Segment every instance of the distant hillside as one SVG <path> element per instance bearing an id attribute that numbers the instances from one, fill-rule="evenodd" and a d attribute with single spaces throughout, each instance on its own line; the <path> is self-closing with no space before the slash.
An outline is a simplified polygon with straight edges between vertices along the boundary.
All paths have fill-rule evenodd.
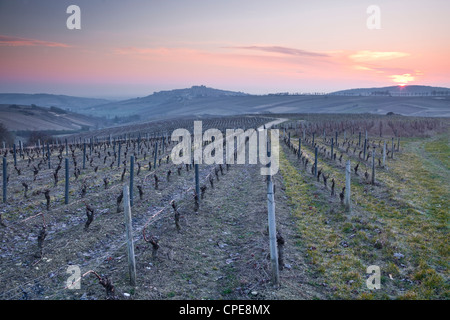
<path id="1" fill-rule="evenodd" d="M 8 130 L 13 131 L 78 131 L 83 129 L 96 128 L 103 126 L 103 120 L 96 118 L 74 113 L 55 107 L 48 108 L 27 106 L 12 104 L 0 104 L 0 122 L 4 124 Z"/>
<path id="2" fill-rule="evenodd" d="M 149 99 L 165 97 L 166 98 L 179 98 L 188 99 L 206 97 L 213 97 L 236 96 L 249 96 L 246 93 L 240 92 L 229 91 L 211 88 L 202 85 L 200 86 L 192 86 L 191 88 L 181 89 L 176 89 L 168 91 L 162 91 L 158 92 L 141 99 Z"/>
<path id="3" fill-rule="evenodd" d="M 415 85 L 406 85 L 404 86 L 393 86 L 377 88 L 365 88 L 351 89 L 334 92 L 329 94 L 334 95 L 360 95 L 393 96 L 450 96 L 450 88 Z"/>
<path id="4" fill-rule="evenodd" d="M 78 109 L 90 107 L 101 104 L 104 104 L 110 102 L 110 100 L 102 99 L 90 98 L 76 97 L 63 95 L 45 94 L 33 94 L 11 93 L 4 93 L 0 95 L 0 104 L 34 105 L 39 106 L 45 107 L 49 107 L 53 106 L 67 110 L 77 112 Z"/>
<path id="5" fill-rule="evenodd" d="M 84 109 L 83 112 L 90 114 L 102 116 L 109 115 L 126 116 L 132 114 L 139 114 L 145 117 L 150 118 L 154 116 L 160 117 L 165 114 L 171 113 L 172 109 L 178 109 L 187 105 L 192 106 L 206 99 L 219 99 L 227 97 L 244 97 L 249 95 L 244 93 L 216 89 L 203 86 L 194 86 L 190 88 L 156 92 L 148 96 L 131 99 L 94 106 Z M 202 113 L 208 113 L 207 107 Z M 150 113 L 154 110 L 154 114 Z"/>
<path id="6" fill-rule="evenodd" d="M 192 88 L 158 92 L 142 98 L 131 99 L 92 107 L 84 110 L 87 113 L 98 116 L 107 116 L 111 117 L 118 116 L 139 115 L 140 120 L 173 118 L 183 116 L 230 115 L 254 113 L 367 113 L 385 114 L 391 112 L 405 115 L 426 116 L 450 116 L 450 96 L 399 96 L 391 97 L 387 95 L 302 95 L 251 95 L 239 92 L 224 91 L 200 86 Z M 376 88 L 379 90 L 387 88 Z"/>
<path id="7" fill-rule="evenodd" d="M 445 116 L 450 118 L 450 89 L 446 88 L 423 86 L 396 86 L 379 88 L 353 89 L 322 95 L 294 95 L 284 94 L 252 95 L 240 92 L 227 91 L 201 86 L 194 86 L 190 88 L 156 92 L 144 97 L 113 102 L 107 100 L 48 95 L 23 95 L 22 99 L 37 105 L 56 106 L 64 109 L 71 106 L 79 113 L 92 117 L 103 117 L 113 120 L 115 124 L 133 121 L 155 120 L 191 116 L 224 116 L 244 114 L 290 113 L 365 113 L 384 114 L 391 112 L 404 115 L 438 117 Z M 0 94 L 0 99 L 5 98 L 8 94 Z M 41 96 L 41 99 L 32 99 L 33 96 Z"/>

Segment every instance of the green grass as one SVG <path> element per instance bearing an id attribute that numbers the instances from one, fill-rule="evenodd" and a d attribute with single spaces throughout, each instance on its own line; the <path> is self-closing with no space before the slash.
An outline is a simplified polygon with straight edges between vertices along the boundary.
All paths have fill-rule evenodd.
<path id="1" fill-rule="evenodd" d="M 403 141 L 401 153 L 397 153 L 395 161 L 388 161 L 389 171 L 377 170 L 378 185 L 373 187 L 352 176 L 352 215 L 345 213 L 337 200 L 326 202 L 328 191 L 316 192 L 322 188 L 309 173 L 299 170 L 302 166 L 294 156 L 280 154 L 280 169 L 286 184 L 286 192 L 299 220 L 299 232 L 301 236 L 301 249 L 305 250 L 312 267 L 320 276 L 321 280 L 331 288 L 335 288 L 332 298 L 386 299 L 439 299 L 448 298 L 448 284 L 444 279 L 448 278 L 448 223 L 449 207 L 448 160 L 450 156 L 447 137 L 436 139 L 414 139 Z M 370 291 L 365 287 L 365 268 L 372 264 L 379 265 L 382 272 L 382 290 Z M 324 160 L 319 157 L 319 167 L 336 179 L 341 187 L 345 181 L 344 172 L 337 162 Z M 307 145 L 301 148 L 313 160 L 313 154 Z M 400 259 L 394 257 L 394 253 L 401 253 L 405 256 Z M 315 201 L 321 200 L 321 205 L 315 205 Z M 348 247 L 342 247 L 342 241 L 346 243 Z M 308 206 L 313 206 L 315 210 L 310 210 Z"/>
<path id="2" fill-rule="evenodd" d="M 450 168 L 450 160 L 449 156 L 450 152 L 450 143 L 449 139 L 450 139 L 448 135 L 443 136 L 438 139 L 430 142 L 425 143 L 425 151 L 435 158 L 439 161 L 440 161 L 442 165 L 444 165 L 447 170 Z"/>
<path id="3" fill-rule="evenodd" d="M 317 209 L 319 201 L 325 201 L 319 197 L 314 196 L 314 187 L 310 184 L 306 180 L 299 171 L 290 164 L 283 152 L 280 152 L 280 171 L 283 176 L 287 196 L 293 209 L 293 213 L 298 219 L 298 229 L 301 237 L 298 244 L 305 253 L 312 269 L 319 274 L 320 280 L 330 287 L 336 287 L 336 297 L 350 298 L 351 294 L 352 286 L 348 286 L 346 282 L 353 279 L 355 282 L 355 286 L 361 282 L 361 275 L 362 267 L 345 248 L 340 247 L 339 243 L 341 239 L 341 232 L 333 229 L 330 225 L 323 222 L 328 218 L 325 213 L 329 211 L 329 206 L 325 203 L 321 202 L 321 210 Z M 342 209 L 340 212 L 335 212 L 334 215 L 343 215 Z"/>

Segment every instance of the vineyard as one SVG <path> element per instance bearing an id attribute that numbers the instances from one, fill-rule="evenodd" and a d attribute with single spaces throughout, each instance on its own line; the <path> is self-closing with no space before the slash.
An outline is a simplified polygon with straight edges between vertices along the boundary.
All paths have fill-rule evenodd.
<path id="1" fill-rule="evenodd" d="M 449 171 L 449 138 L 445 123 L 434 119 L 361 119 L 359 115 L 346 119 L 331 117 L 326 122 L 323 115 L 303 116 L 300 123 L 283 124 L 285 145 L 280 166 L 293 214 L 299 217 L 299 232 L 302 236 L 300 244 L 304 255 L 317 272 L 320 283 L 333 298 L 392 299 L 448 299 L 448 275 Z M 367 290 L 365 280 L 369 276 L 363 272 L 370 265 L 378 265 L 382 272 L 381 282 L 383 290 Z M 348 161 L 351 174 L 351 203 L 346 204 L 346 165 Z"/>
<path id="2" fill-rule="evenodd" d="M 260 174 L 261 165 L 245 164 L 200 164 L 197 170 L 193 162 L 175 166 L 170 156 L 175 143 L 170 134 L 179 127 L 194 132 L 194 118 L 186 118 L 114 127 L 42 142 L 35 146 L 12 146 L 2 149 L 4 168 L 2 175 L 4 200 L 0 207 L 0 299 L 315 299 L 418 299 L 448 299 L 448 256 L 449 142 L 448 119 L 389 116 L 311 114 L 269 114 L 264 116 L 214 117 L 202 118 L 203 130 L 278 128 L 280 133 L 279 172 L 274 176 L 278 257 L 280 283 L 276 288 L 272 284 L 267 216 L 266 177 Z M 131 230 L 134 246 L 136 284 L 131 284 L 124 215 L 127 209 L 127 195 L 123 191 L 128 184 L 130 190 Z M 366 287 L 367 269 L 372 264 L 381 268 L 381 290 L 371 290 Z M 71 286 L 68 280 L 78 268 L 80 272 Z M 347 162 L 350 169 L 351 182 L 346 180 Z M 201 188 L 196 190 L 196 178 Z"/>

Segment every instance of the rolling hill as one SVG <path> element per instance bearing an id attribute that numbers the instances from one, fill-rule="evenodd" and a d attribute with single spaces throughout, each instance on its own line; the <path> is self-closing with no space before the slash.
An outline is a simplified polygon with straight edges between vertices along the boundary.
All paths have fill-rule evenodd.
<path id="1" fill-rule="evenodd" d="M 450 96 L 450 90 L 449 88 L 418 85 L 406 85 L 404 86 L 393 86 L 378 88 L 367 88 L 351 89 L 339 91 L 331 93 L 331 95 L 364 95 L 387 96 Z"/>
<path id="2" fill-rule="evenodd" d="M 97 105 L 107 103 L 111 100 L 92 98 L 77 97 L 64 95 L 44 94 L 46 93 L 38 94 L 8 93 L 0 93 L 0 104 L 32 105 L 33 104 L 37 106 L 48 107 L 54 106 L 65 110 L 77 112 L 79 111 L 79 109 L 90 107 Z"/>
<path id="3" fill-rule="evenodd" d="M 178 115 L 183 116 L 185 115 L 214 114 L 220 115 L 229 113 L 222 113 L 218 110 L 207 108 L 214 102 L 226 101 L 236 97 L 242 98 L 251 96 L 241 92 L 226 91 L 202 86 L 194 86 L 190 88 L 156 92 L 146 97 L 131 99 L 94 106 L 84 109 L 84 112 L 99 116 L 103 116 L 107 114 L 113 114 L 119 116 L 127 116 L 133 114 L 139 114 L 143 118 L 161 118 L 170 117 Z"/>
<path id="4" fill-rule="evenodd" d="M 156 92 L 148 96 L 119 101 L 51 95 L 0 94 L 0 103 L 11 104 L 31 105 L 54 106 L 66 109 L 72 109 L 77 112 L 88 116 L 112 118 L 134 116 L 134 120 L 151 120 L 190 116 L 221 116 L 256 113 L 365 113 L 384 114 L 391 112 L 404 115 L 437 117 L 442 116 L 450 116 L 450 89 L 426 86 L 398 86 L 378 88 L 356 89 L 345 90 L 323 95 L 292 95 L 284 94 L 252 95 L 240 92 L 228 91 L 201 86 L 194 86 L 190 88 Z"/>
<path id="5" fill-rule="evenodd" d="M 115 115 L 122 116 L 138 114 L 142 120 L 149 119 L 160 119 L 191 115 L 201 116 L 206 115 L 230 115 L 254 113 L 367 113 L 384 114 L 391 112 L 405 115 L 424 116 L 450 116 L 450 96 L 399 96 L 377 95 L 341 95 L 337 94 L 321 95 L 252 95 L 235 92 L 223 91 L 202 86 L 193 88 L 159 92 L 145 97 L 116 102 L 95 106 L 84 110 L 88 113 L 97 116 Z"/>
<path id="6" fill-rule="evenodd" d="M 4 124 L 8 130 L 13 131 L 78 131 L 84 129 L 97 128 L 103 125 L 104 120 L 97 118 L 66 111 L 56 107 L 47 108 L 34 106 L 15 105 L 5 104 L 0 104 L 0 123 Z"/>

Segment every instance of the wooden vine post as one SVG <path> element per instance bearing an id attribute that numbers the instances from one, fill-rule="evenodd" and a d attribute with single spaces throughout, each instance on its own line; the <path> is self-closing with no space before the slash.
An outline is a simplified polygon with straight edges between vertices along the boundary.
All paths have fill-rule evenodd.
<path id="1" fill-rule="evenodd" d="M 158 141 L 156 141 L 155 149 L 154 162 L 154 166 L 152 166 L 156 169 L 157 154 L 158 152 Z"/>
<path id="2" fill-rule="evenodd" d="M 273 190 L 273 185 L 272 178 L 270 170 L 271 163 L 269 162 L 268 166 L 269 170 L 269 174 L 267 176 L 267 192 L 268 214 L 269 237 L 270 251 L 270 257 L 272 269 L 272 281 L 273 285 L 278 286 L 279 282 L 279 270 L 278 259 L 276 231 L 275 208 L 275 202 Z M 269 158 L 270 156 L 270 147 L 267 152 Z"/>
<path id="3" fill-rule="evenodd" d="M 65 204 L 68 204 L 69 202 L 69 159 L 67 158 L 65 158 Z"/>
<path id="4" fill-rule="evenodd" d="M 346 176 L 345 196 L 345 206 L 347 211 L 350 212 L 351 212 L 351 202 L 350 198 L 351 184 L 351 180 L 350 182 L 351 176 L 351 164 L 349 159 L 346 164 L 346 172 L 345 176 Z"/>
<path id="5" fill-rule="evenodd" d="M 200 196 L 200 191 L 199 174 L 199 165 L 197 162 L 195 165 L 194 163 L 195 175 L 195 190 L 198 200 L 199 201 L 200 201 L 199 194 Z"/>
<path id="6" fill-rule="evenodd" d="M 47 146 L 48 162 L 48 168 L 51 169 L 51 158 L 50 151 L 49 142 L 47 142 Z"/>
<path id="7" fill-rule="evenodd" d="M 134 156 L 131 156 L 130 159 L 130 185 L 129 189 L 130 197 L 130 205 L 132 208 L 133 204 L 133 196 L 134 178 Z"/>
<path id="8" fill-rule="evenodd" d="M 84 141 L 83 150 L 83 169 L 85 169 L 86 155 L 86 144 Z"/>
<path id="9" fill-rule="evenodd" d="M 334 140 L 335 139 L 331 138 L 331 159 L 333 159 L 334 144 Z"/>
<path id="10" fill-rule="evenodd" d="M 126 230 L 127 249 L 128 257 L 128 263 L 130 279 L 130 285 L 134 287 L 136 284 L 136 267 L 134 251 L 134 247 L 132 233 L 132 224 L 131 211 L 129 191 L 129 188 L 126 184 L 123 188 L 124 202 L 124 214 Z"/>
<path id="11" fill-rule="evenodd" d="M 373 147 L 372 158 L 372 176 L 371 181 L 372 185 L 375 185 L 375 147 Z"/>
<path id="12" fill-rule="evenodd" d="M 315 153 L 314 168 L 314 176 L 317 176 L 318 168 L 317 169 L 318 155 L 318 149 L 319 148 L 315 147 Z"/>
<path id="13" fill-rule="evenodd" d="M 392 137 L 392 147 L 391 154 L 391 158 L 394 159 L 394 137 Z"/>
<path id="14" fill-rule="evenodd" d="M 120 167 L 120 162 L 121 148 L 121 144 L 119 140 L 118 144 L 119 142 L 118 154 L 118 158 L 117 167 Z"/>
<path id="15" fill-rule="evenodd" d="M 7 199 L 7 161 L 6 157 L 3 157 L 3 203 L 6 203 Z"/>
<path id="16" fill-rule="evenodd" d="M 367 138 L 365 138 L 364 143 L 363 160 L 364 159 L 366 158 L 366 154 L 367 142 Z"/>
<path id="17" fill-rule="evenodd" d="M 19 140 L 19 149 L 20 157 L 24 156 L 23 155 L 23 145 L 21 140 Z"/>

